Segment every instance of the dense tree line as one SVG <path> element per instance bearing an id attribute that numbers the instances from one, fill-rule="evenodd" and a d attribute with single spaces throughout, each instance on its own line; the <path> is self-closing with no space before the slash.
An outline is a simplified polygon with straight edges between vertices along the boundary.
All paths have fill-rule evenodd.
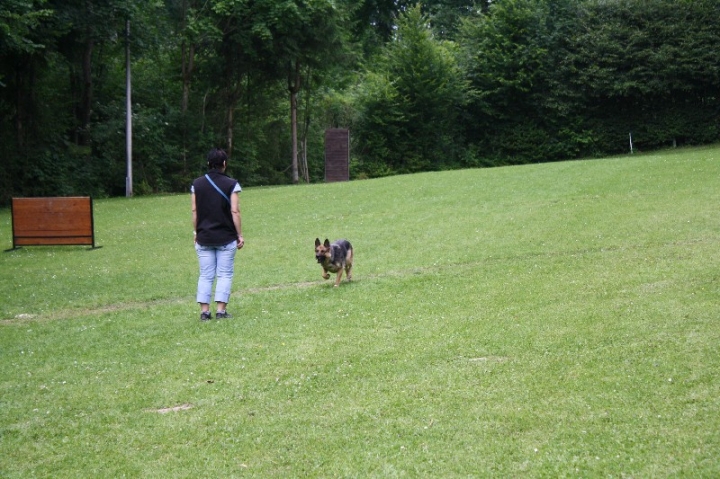
<path id="1" fill-rule="evenodd" d="M 323 180 L 323 131 L 329 127 L 349 127 L 352 140 L 351 174 L 356 178 L 441 169 L 551 161 L 626 152 L 631 134 L 636 148 L 646 150 L 668 146 L 720 141 L 720 2 L 715 0 L 428 0 L 421 4 L 405 0 L 3 0 L 0 7 L 0 205 L 13 196 L 89 194 L 94 196 L 125 195 L 125 112 L 126 46 L 131 54 L 134 193 L 186 191 L 191 180 L 203 170 L 205 151 L 217 145 L 231 152 L 231 171 L 247 186 Z"/>

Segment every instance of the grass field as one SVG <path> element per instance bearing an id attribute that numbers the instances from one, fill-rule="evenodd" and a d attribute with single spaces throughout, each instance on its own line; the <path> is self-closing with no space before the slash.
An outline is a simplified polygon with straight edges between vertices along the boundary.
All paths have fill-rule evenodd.
<path id="1" fill-rule="evenodd" d="M 0 477 L 439 477 L 720 477 L 720 221 L 720 146 L 596 160 L 411 175 L 338 184 L 246 189 L 241 196 L 246 247 L 237 255 L 231 319 L 200 324 L 194 297 L 197 276 L 188 195 L 95 200 L 96 251 L 81 247 L 28 247 L 0 254 Z M 313 255 L 314 238 L 349 238 L 356 250 L 355 281 L 336 288 L 322 279 Z M 0 248 L 12 247 L 10 211 L 0 211 Z"/>

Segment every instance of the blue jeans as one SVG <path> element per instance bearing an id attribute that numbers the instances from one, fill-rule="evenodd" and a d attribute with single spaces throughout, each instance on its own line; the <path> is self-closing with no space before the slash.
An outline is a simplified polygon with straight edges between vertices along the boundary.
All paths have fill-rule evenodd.
<path id="1" fill-rule="evenodd" d="M 215 301 L 218 302 L 228 303 L 229 301 L 234 273 L 234 259 L 237 249 L 237 240 L 223 246 L 203 246 L 196 243 L 195 248 L 198 256 L 200 271 L 197 290 L 197 303 L 209 304 L 211 298 L 213 282 L 217 277 L 217 282 L 215 290 Z"/>

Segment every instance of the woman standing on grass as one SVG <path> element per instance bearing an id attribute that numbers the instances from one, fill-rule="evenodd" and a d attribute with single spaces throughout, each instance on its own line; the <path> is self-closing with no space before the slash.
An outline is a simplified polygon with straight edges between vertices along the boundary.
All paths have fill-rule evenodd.
<path id="1" fill-rule="evenodd" d="M 197 300 L 201 308 L 200 321 L 206 321 L 212 318 L 209 305 L 211 298 L 213 283 L 217 277 L 215 289 L 215 300 L 217 304 L 216 319 L 231 317 L 226 309 L 230 296 L 234 271 L 234 259 L 237 249 L 244 247 L 244 240 L 242 235 L 239 196 L 241 189 L 238 181 L 226 175 L 227 155 L 222 149 L 216 149 L 210 151 L 207 157 L 209 172 L 194 180 L 191 189 L 192 218 L 195 240 L 195 247 L 199 261 L 200 271 L 197 289 Z"/>

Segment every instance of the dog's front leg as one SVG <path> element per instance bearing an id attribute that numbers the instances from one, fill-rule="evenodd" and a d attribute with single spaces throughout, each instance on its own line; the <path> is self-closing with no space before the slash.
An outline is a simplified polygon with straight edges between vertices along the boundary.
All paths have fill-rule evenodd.
<path id="1" fill-rule="evenodd" d="M 340 283 L 343 271 L 343 270 L 341 267 L 337 273 L 337 275 L 334 287 L 338 287 Z"/>
<path id="2" fill-rule="evenodd" d="M 324 267 L 323 269 L 322 278 L 326 280 L 330 278 L 330 276 L 328 272 Z"/>

